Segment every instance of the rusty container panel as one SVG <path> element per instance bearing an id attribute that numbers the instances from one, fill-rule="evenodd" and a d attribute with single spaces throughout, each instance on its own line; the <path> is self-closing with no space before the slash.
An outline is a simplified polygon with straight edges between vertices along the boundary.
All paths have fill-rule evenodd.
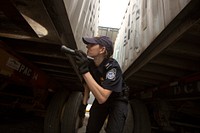
<path id="1" fill-rule="evenodd" d="M 19 56 L 9 49 L 4 43 L 0 41 L 0 55 L 1 53 L 0 60 L 0 76 L 2 76 L 9 80 L 5 81 L 7 82 L 11 82 L 17 84 L 19 84 L 28 88 L 31 88 L 34 95 L 42 95 L 45 97 L 47 93 L 47 90 L 51 88 L 52 90 L 57 89 L 56 86 L 58 87 L 58 85 L 53 81 L 47 77 L 45 73 L 31 63 L 29 62 L 24 58 L 20 56 Z"/>
<path id="2" fill-rule="evenodd" d="M 82 1 L 76 0 L 64 0 L 64 2 L 66 9 L 71 26 L 78 49 L 80 49 L 84 51 L 86 50 L 85 45 L 82 45 L 82 37 L 85 36 L 91 37 L 92 36 L 96 36 L 97 34 L 98 29 L 99 9 L 100 9 L 99 0 L 80 0 Z"/>
<path id="3" fill-rule="evenodd" d="M 115 51 L 113 57 L 117 59 L 119 63 L 123 70 L 124 71 L 135 61 L 152 42 L 164 29 L 174 18 L 189 2 L 189 0 L 135 0 L 131 0 L 129 4 L 126 12 L 123 19 L 115 44 Z"/>

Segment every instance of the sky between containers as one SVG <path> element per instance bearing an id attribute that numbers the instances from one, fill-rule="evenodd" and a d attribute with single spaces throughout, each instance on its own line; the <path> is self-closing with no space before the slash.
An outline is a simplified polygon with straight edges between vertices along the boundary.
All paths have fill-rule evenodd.
<path id="1" fill-rule="evenodd" d="M 100 0 L 100 7 L 99 22 L 99 26 L 115 28 L 120 28 L 121 23 L 125 14 L 126 9 L 128 5 L 129 0 Z"/>

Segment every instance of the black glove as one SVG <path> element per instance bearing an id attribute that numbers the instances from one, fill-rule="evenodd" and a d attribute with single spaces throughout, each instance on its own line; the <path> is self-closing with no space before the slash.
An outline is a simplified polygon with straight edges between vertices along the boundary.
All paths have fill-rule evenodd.
<path id="1" fill-rule="evenodd" d="M 76 56 L 76 64 L 78 65 L 79 71 L 79 72 L 81 75 L 87 73 L 89 70 L 88 65 L 89 67 L 89 61 L 86 54 L 82 51 L 78 50 L 75 50 Z"/>
<path id="2" fill-rule="evenodd" d="M 85 116 L 85 115 L 87 104 L 85 106 L 82 102 L 79 108 L 79 116 L 80 118 L 84 118 Z"/>
<path id="3" fill-rule="evenodd" d="M 85 115 L 87 104 L 85 106 L 82 102 L 79 108 L 78 112 L 80 119 L 78 127 L 79 127 L 79 128 L 83 126 Z"/>

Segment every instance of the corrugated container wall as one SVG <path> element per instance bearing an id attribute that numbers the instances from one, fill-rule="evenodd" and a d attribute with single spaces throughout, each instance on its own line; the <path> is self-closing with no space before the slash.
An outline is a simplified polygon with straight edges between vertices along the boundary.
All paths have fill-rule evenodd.
<path id="1" fill-rule="evenodd" d="M 162 31 L 175 17 L 189 2 L 191 0 L 130 0 L 127 7 L 120 29 L 115 42 L 115 48 L 113 57 L 118 60 L 119 63 L 122 68 L 124 72 L 142 53 L 151 43 Z"/>
<path id="2" fill-rule="evenodd" d="M 105 27 L 99 26 L 98 29 L 98 36 L 106 36 L 110 37 L 113 43 L 115 42 L 119 29 L 117 28 Z"/>
<path id="3" fill-rule="evenodd" d="M 86 49 L 85 45 L 82 45 L 82 37 L 85 36 L 91 37 L 92 36 L 97 36 L 99 19 L 100 4 L 100 0 L 64 0 L 64 1 L 68 15 L 71 25 L 74 36 L 78 49 L 85 51 Z"/>

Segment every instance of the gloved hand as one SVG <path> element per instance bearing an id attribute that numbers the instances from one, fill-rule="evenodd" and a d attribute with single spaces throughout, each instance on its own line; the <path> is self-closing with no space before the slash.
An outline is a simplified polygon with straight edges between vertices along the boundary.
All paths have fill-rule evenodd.
<path id="1" fill-rule="evenodd" d="M 87 104 L 85 106 L 82 102 L 81 104 L 78 111 L 80 119 L 79 123 L 78 127 L 79 125 L 79 128 L 83 126 L 83 122 L 84 122 L 85 115 Z"/>
<path id="2" fill-rule="evenodd" d="M 87 73 L 89 70 L 88 65 L 89 67 L 89 61 L 86 54 L 82 51 L 80 50 L 75 50 L 76 56 L 76 63 L 78 66 L 79 72 L 81 75 Z"/>
<path id="3" fill-rule="evenodd" d="M 82 102 L 79 108 L 79 112 L 78 110 L 79 114 L 80 119 L 81 118 L 84 118 L 85 116 L 85 115 L 87 104 L 85 106 Z"/>

